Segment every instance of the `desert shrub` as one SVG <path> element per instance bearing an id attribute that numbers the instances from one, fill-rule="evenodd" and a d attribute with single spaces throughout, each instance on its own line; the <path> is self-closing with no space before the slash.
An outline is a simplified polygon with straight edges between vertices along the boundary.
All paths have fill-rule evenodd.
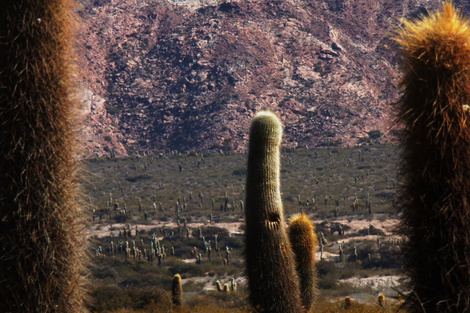
<path id="1" fill-rule="evenodd" d="M 203 268 L 199 265 L 194 263 L 189 263 L 181 262 L 177 261 L 179 262 L 175 262 L 169 267 L 169 271 L 170 271 L 172 275 L 179 274 L 184 278 L 187 277 L 201 276 L 205 276 L 205 272 Z"/>
<path id="2" fill-rule="evenodd" d="M 369 138 L 373 140 L 378 139 L 384 134 L 379 130 L 371 130 L 373 131 L 369 131 L 368 134 Z"/>
<path id="3" fill-rule="evenodd" d="M 364 228 L 358 231 L 358 234 L 362 236 L 371 235 L 385 236 L 385 233 L 381 230 L 372 225 L 371 224 L 369 228 Z"/>
<path id="4" fill-rule="evenodd" d="M 206 227 L 202 227 L 202 233 L 206 240 L 212 239 L 215 234 L 218 234 L 218 241 L 224 241 L 231 237 L 230 236 L 229 231 L 223 228 L 212 226 L 208 226 Z M 193 232 L 193 236 L 197 237 L 198 233 L 199 232 L 196 228 Z"/>
<path id="5" fill-rule="evenodd" d="M 126 223 L 127 219 L 127 216 L 123 214 L 118 214 L 113 217 L 114 222 L 117 223 Z"/>
<path id="6" fill-rule="evenodd" d="M 328 313 L 332 312 L 339 313 L 375 313 L 379 312 L 384 313 L 401 312 L 405 313 L 407 312 L 400 308 L 400 302 L 396 301 L 390 304 L 383 308 L 378 307 L 376 303 L 376 299 L 371 299 L 365 302 L 363 301 L 359 301 L 353 298 L 352 301 L 352 305 L 348 308 L 345 307 L 344 300 L 339 300 L 332 302 L 328 300 L 324 299 L 318 302 L 316 306 L 315 305 L 311 313 Z"/>
<path id="7" fill-rule="evenodd" d="M 191 253 L 191 252 L 193 248 L 189 245 L 184 245 L 186 246 L 183 246 L 175 248 L 175 256 L 181 258 L 188 258 L 193 257 Z"/>
<path id="8" fill-rule="evenodd" d="M 225 245 L 226 245 L 232 249 L 240 249 L 244 247 L 243 237 L 230 237 L 225 241 Z"/>
<path id="9" fill-rule="evenodd" d="M 402 267 L 402 255 L 400 249 L 389 245 L 384 245 L 379 251 L 381 256 L 380 261 L 380 267 L 385 268 L 392 268 L 401 269 Z"/>
<path id="10" fill-rule="evenodd" d="M 384 192 L 380 192 L 376 194 L 376 197 L 381 198 L 388 198 L 393 199 L 395 196 L 395 192 L 391 192 L 383 191 Z"/>
<path id="11" fill-rule="evenodd" d="M 142 288 L 135 288 L 129 287 L 123 288 L 115 286 L 97 286 L 91 289 L 90 294 L 93 300 L 89 307 L 92 312 L 98 312 L 111 311 L 125 308 L 130 309 L 142 309 L 154 302 L 164 302 L 169 301 L 167 296 L 164 290 L 152 287 Z"/>
<path id="12" fill-rule="evenodd" d="M 339 273 L 334 263 L 329 261 L 322 260 L 316 263 L 317 268 L 318 278 L 318 289 L 334 289 L 338 285 Z"/>
<path id="13" fill-rule="evenodd" d="M 190 280 L 183 285 L 183 288 L 184 292 L 189 292 L 193 291 L 196 292 L 200 292 L 202 291 L 204 286 L 204 282 L 198 282 L 191 280 Z"/>
<path id="14" fill-rule="evenodd" d="M 134 183 L 138 181 L 142 181 L 151 180 L 152 178 L 152 176 L 143 174 L 140 175 L 130 176 L 124 179 L 127 181 Z"/>
<path id="15" fill-rule="evenodd" d="M 237 176 L 244 176 L 242 177 L 246 176 L 246 169 L 244 168 L 242 169 L 235 169 L 232 173 L 232 175 Z"/>
<path id="16" fill-rule="evenodd" d="M 110 267 L 94 267 L 92 270 L 92 275 L 96 278 L 101 279 L 110 278 L 114 279 L 116 278 L 118 274 L 117 274 L 116 270 Z"/>

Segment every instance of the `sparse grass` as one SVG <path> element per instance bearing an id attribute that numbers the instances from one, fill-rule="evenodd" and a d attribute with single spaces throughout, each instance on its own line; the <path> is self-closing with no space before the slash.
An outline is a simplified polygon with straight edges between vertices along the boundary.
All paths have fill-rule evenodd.
<path id="1" fill-rule="evenodd" d="M 187 207 L 182 216 L 202 215 L 206 217 L 212 213 L 217 220 L 229 214 L 220 211 L 220 207 L 225 204 L 225 193 L 227 193 L 229 206 L 235 203 L 235 211 L 228 210 L 242 217 L 239 207 L 239 201 L 244 199 L 246 156 L 237 154 L 223 155 L 210 153 L 202 158 L 198 155 L 164 155 L 136 158 L 114 159 L 92 159 L 87 162 L 84 186 L 88 195 L 92 198 L 92 206 L 104 213 L 110 192 L 113 198 L 111 208 L 116 198 L 122 210 L 125 201 L 128 208 L 136 210 L 138 206 L 138 198 L 142 200 L 142 209 L 153 213 L 153 199 L 155 195 L 157 207 L 160 202 L 167 213 L 157 212 L 155 219 L 163 215 L 171 217 L 178 199 L 182 202 L 184 197 L 187 203 Z M 286 149 L 282 154 L 281 185 L 286 213 L 290 215 L 302 209 L 308 212 L 315 212 L 317 219 L 333 216 L 333 212 L 337 208 L 339 216 L 356 215 L 364 215 L 368 213 L 365 202 L 368 193 L 372 206 L 372 214 L 391 213 L 391 205 L 397 181 L 396 159 L 396 146 L 367 146 L 351 148 L 319 148 L 307 150 L 303 149 L 292 151 Z M 356 211 L 352 212 L 352 204 L 357 196 L 358 201 Z M 199 192 L 203 195 L 202 208 L 200 205 Z M 298 205 L 297 196 L 300 195 L 302 206 Z M 183 165 L 183 170 L 179 172 L 179 164 Z M 214 198 L 214 210 L 210 200 Z M 143 220 L 143 212 L 137 218 Z M 309 206 L 305 205 L 309 198 Z M 328 202 L 325 206 L 325 196 Z"/>

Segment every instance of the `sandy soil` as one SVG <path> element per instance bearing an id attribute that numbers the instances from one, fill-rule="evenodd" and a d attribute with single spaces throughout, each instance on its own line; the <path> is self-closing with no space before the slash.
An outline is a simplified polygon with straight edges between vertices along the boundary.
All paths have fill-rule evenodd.
<path id="1" fill-rule="evenodd" d="M 352 228 L 346 232 L 346 236 L 349 233 L 355 233 L 362 229 L 367 228 L 371 225 L 383 231 L 387 237 L 393 237 L 393 231 L 396 227 L 398 223 L 398 219 L 392 219 L 382 220 L 376 219 L 370 220 L 358 220 L 338 219 L 333 222 L 347 225 Z M 108 236 L 119 236 L 119 230 L 127 227 L 128 223 L 125 224 L 121 223 L 116 223 L 111 226 L 104 224 L 97 224 L 86 230 L 87 236 L 103 237 Z M 240 228 L 244 222 L 217 223 L 215 222 L 210 223 L 208 222 L 190 223 L 189 222 L 188 227 L 194 229 L 199 227 L 212 226 L 223 228 L 228 230 L 231 235 L 242 235 Z M 167 222 L 155 221 L 148 225 L 137 224 L 138 229 L 148 231 L 154 228 L 176 228 L 178 225 L 174 222 Z M 371 239 L 369 240 L 374 240 L 377 236 L 360 236 L 352 238 L 348 238 L 340 241 L 345 242 L 357 239 L 364 240 Z M 135 224 L 131 223 L 133 231 L 135 230 Z"/>
<path id="2" fill-rule="evenodd" d="M 392 234 L 398 223 L 398 219 L 386 219 L 378 217 L 379 219 L 368 220 L 344 219 L 337 219 L 332 222 L 347 225 L 352 228 L 347 231 L 345 235 L 356 233 L 362 229 L 367 228 L 371 225 L 383 231 L 386 235 L 382 237 L 383 242 L 391 240 L 395 241 L 401 238 Z M 396 293 L 394 289 L 399 286 L 401 277 L 397 276 L 378 276 L 356 277 L 340 280 L 339 283 L 348 283 L 355 287 L 370 287 L 374 292 L 382 292 L 388 295 L 392 295 Z M 327 244 L 323 253 L 323 258 L 327 260 L 338 260 L 339 256 L 336 249 L 339 243 L 347 244 L 353 241 L 358 242 L 375 241 L 377 236 L 371 235 L 369 236 L 358 236 L 345 238 L 341 238 L 336 242 L 331 242 Z M 120 229 L 127 228 L 128 224 L 118 223 L 112 225 L 106 224 L 96 224 L 88 228 L 86 232 L 87 236 L 102 237 L 109 236 L 118 237 Z M 203 289 L 207 291 L 213 291 L 217 290 L 215 281 L 219 280 L 222 286 L 225 284 L 231 285 L 230 280 L 233 277 L 214 277 L 206 276 L 204 277 L 196 277 L 183 279 L 183 284 L 190 281 L 203 284 Z M 217 223 L 206 221 L 208 222 L 197 222 L 187 224 L 191 229 L 195 229 L 200 226 L 213 226 L 227 229 L 232 236 L 242 235 L 241 228 L 244 222 Z M 167 222 L 155 221 L 148 225 L 137 224 L 139 230 L 151 231 L 154 228 L 175 228 L 178 226 L 173 222 Z M 235 279 L 236 283 L 241 286 L 246 284 L 246 279 L 241 272 Z M 194 263 L 196 258 L 191 258 L 182 261 L 189 263 Z M 368 294 L 355 295 L 360 298 L 371 296 Z M 316 252 L 316 260 L 320 261 L 320 252 Z M 135 231 L 135 224 L 131 223 L 133 234 Z M 345 254 L 345 259 L 349 256 Z"/>

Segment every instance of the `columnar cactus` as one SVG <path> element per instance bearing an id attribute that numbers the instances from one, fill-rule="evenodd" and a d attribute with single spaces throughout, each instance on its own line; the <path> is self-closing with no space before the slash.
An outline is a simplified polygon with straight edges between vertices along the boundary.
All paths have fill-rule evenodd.
<path id="1" fill-rule="evenodd" d="M 179 306 L 182 305 L 183 301 L 183 291 L 181 277 L 179 274 L 175 274 L 173 278 L 172 284 L 171 295 L 172 303 Z"/>
<path id="2" fill-rule="evenodd" d="M 236 283 L 234 278 L 231 278 L 230 280 L 231 284 L 230 289 L 235 292 L 237 291 L 237 283 Z"/>
<path id="3" fill-rule="evenodd" d="M 0 6 L 0 165 L 0 171 L 3 181 L 0 185 L 1 238 L 3 243 L 0 247 L 1 312 L 78 312 L 83 310 L 80 282 L 80 271 L 83 246 L 79 232 L 75 185 L 74 138 L 71 121 L 78 115 L 73 113 L 75 103 L 72 99 L 73 85 L 72 49 L 70 44 L 73 40 L 72 1 L 66 0 L 3 0 Z"/>
<path id="4" fill-rule="evenodd" d="M 404 183 L 400 192 L 401 198 L 400 210 L 402 214 L 401 231 L 408 239 L 404 247 L 404 266 L 408 273 L 413 291 L 408 303 L 412 305 L 411 312 L 466 312 L 470 306 L 470 159 L 469 105 L 470 101 L 470 26 L 465 18 L 458 14 L 451 3 L 445 3 L 442 9 L 417 21 L 404 21 L 395 39 L 401 45 L 404 58 L 403 96 L 397 108 L 400 125 L 404 125 L 403 140 L 402 171 Z"/>
<path id="5" fill-rule="evenodd" d="M 383 308 L 385 305 L 385 298 L 384 294 L 380 293 L 378 296 L 378 305 Z"/>
<path id="6" fill-rule="evenodd" d="M 281 121 L 271 112 L 261 112 L 256 114 L 252 122 L 250 132 L 245 208 L 246 222 L 245 242 L 246 248 L 245 254 L 250 300 L 253 307 L 264 312 L 295 313 L 303 311 L 300 293 L 298 277 L 295 268 L 295 261 L 291 246 L 286 232 L 280 190 L 280 147 L 282 135 Z"/>
<path id="7" fill-rule="evenodd" d="M 296 268 L 300 281 L 302 303 L 307 312 L 311 308 L 315 299 L 317 292 L 317 274 L 315 266 L 315 252 L 318 245 L 318 241 L 314 231 L 314 225 L 307 215 L 301 214 L 291 218 L 289 225 L 289 237 L 295 256 L 296 264 Z"/>
<path id="8" fill-rule="evenodd" d="M 216 286 L 218 291 L 222 291 L 222 289 L 223 291 L 222 286 L 219 280 L 216 281 Z"/>

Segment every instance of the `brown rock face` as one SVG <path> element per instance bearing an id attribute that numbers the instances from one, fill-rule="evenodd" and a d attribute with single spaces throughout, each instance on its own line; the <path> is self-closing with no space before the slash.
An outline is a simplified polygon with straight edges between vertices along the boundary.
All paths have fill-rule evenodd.
<path id="1" fill-rule="evenodd" d="M 89 117 L 83 132 L 83 144 L 90 155 L 95 153 L 108 154 L 113 148 L 118 156 L 159 150 L 246 149 L 249 122 L 257 110 L 268 109 L 277 112 L 285 125 L 284 143 L 293 147 L 300 145 L 357 144 L 373 130 L 382 142 L 394 139 L 389 116 L 391 106 L 398 98 L 399 73 L 395 60 L 395 47 L 389 37 L 400 17 L 417 15 L 438 6 L 439 1 L 409 0 L 404 2 L 392 0 L 355 0 L 297 1 L 291 0 L 213 1 L 97 0 L 83 0 L 80 10 L 83 22 L 81 55 L 84 59 L 84 92 L 91 101 L 84 111 Z"/>

